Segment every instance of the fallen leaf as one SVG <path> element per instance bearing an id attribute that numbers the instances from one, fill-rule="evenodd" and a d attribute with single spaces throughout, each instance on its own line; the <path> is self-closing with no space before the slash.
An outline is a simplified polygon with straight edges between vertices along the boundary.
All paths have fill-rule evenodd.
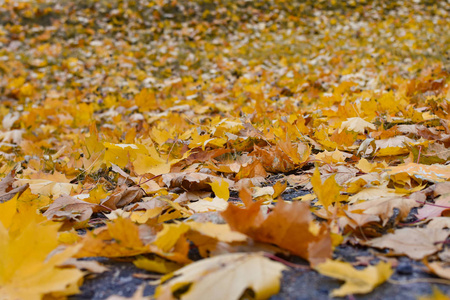
<path id="1" fill-rule="evenodd" d="M 100 263 L 96 261 L 80 260 L 78 260 L 74 258 L 71 258 L 67 260 L 60 266 L 72 266 L 77 268 L 81 270 L 86 270 L 91 273 L 100 274 L 105 272 L 109 270 L 109 269 Z"/>
<path id="2" fill-rule="evenodd" d="M 355 166 L 362 171 L 366 173 L 374 172 L 385 169 L 389 166 L 384 162 L 382 163 L 370 163 L 367 159 L 363 158 L 361 158 Z"/>
<path id="3" fill-rule="evenodd" d="M 52 203 L 44 214 L 47 218 L 62 221 L 66 220 L 70 221 L 83 222 L 89 220 L 89 219 L 94 211 L 96 212 L 100 210 L 100 208 L 98 205 L 87 202 L 65 195 L 59 197 Z"/>
<path id="4" fill-rule="evenodd" d="M 410 153 L 409 152 L 407 145 L 414 145 L 415 141 L 405 136 L 396 136 L 394 137 L 375 141 L 376 148 L 375 153 L 378 157 L 398 155 Z"/>
<path id="5" fill-rule="evenodd" d="M 345 229 L 346 226 L 349 226 L 354 229 L 361 231 L 363 226 L 369 223 L 374 222 L 379 222 L 380 220 L 379 216 L 369 214 L 359 213 L 354 213 L 347 211 L 344 210 L 345 213 L 345 217 L 343 217 L 339 218 L 337 224 L 341 227 L 339 228 Z"/>
<path id="6" fill-rule="evenodd" d="M 399 215 L 400 220 L 405 220 L 408 216 L 412 208 L 417 207 L 421 205 L 415 198 L 402 197 L 396 196 L 384 197 L 380 194 L 380 198 L 358 203 L 351 206 L 350 211 L 354 212 L 357 211 L 363 211 L 364 214 L 373 215 L 379 216 L 383 222 L 383 227 L 387 223 L 394 213 L 394 209 L 398 209 Z"/>
<path id="7" fill-rule="evenodd" d="M 220 182 L 224 181 L 228 183 L 229 187 L 233 186 L 234 182 L 228 179 L 208 174 L 200 173 L 194 173 L 185 172 L 181 173 L 170 173 L 162 175 L 162 180 L 165 185 L 170 188 L 181 187 L 188 191 L 197 190 L 211 190 L 211 184 L 215 182 Z"/>
<path id="8" fill-rule="evenodd" d="M 445 262 L 440 262 L 437 261 L 433 262 L 425 262 L 425 264 L 429 269 L 432 273 L 442 278 L 450 280 L 450 264 Z"/>
<path id="9" fill-rule="evenodd" d="M 211 198 L 207 198 L 198 200 L 198 201 L 187 204 L 187 207 L 193 211 L 195 213 L 201 213 L 213 211 L 223 211 L 227 208 L 228 204 L 228 202 L 221 198 L 217 197 L 216 197 L 212 199 Z"/>
<path id="10" fill-rule="evenodd" d="M 424 203 L 423 207 L 418 210 L 416 216 L 417 219 L 422 220 L 428 218 L 438 217 L 442 215 L 445 211 L 450 210 L 450 194 L 446 194 L 441 196 L 436 199 L 434 203 L 422 202 Z"/>
<path id="11" fill-rule="evenodd" d="M 187 224 L 190 228 L 192 230 L 205 236 L 213 238 L 223 242 L 242 242 L 247 240 L 247 237 L 243 234 L 231 230 L 229 224 L 215 224 L 211 222 L 202 223 L 196 222 L 188 222 Z"/>
<path id="12" fill-rule="evenodd" d="M 336 149 L 335 151 L 331 152 L 330 152 L 326 150 L 323 152 L 319 153 L 315 155 L 315 159 L 323 163 L 329 164 L 336 163 L 344 163 L 346 158 L 349 156 L 352 156 L 344 152 L 342 152 Z"/>
<path id="13" fill-rule="evenodd" d="M 265 257 L 260 253 L 232 253 L 204 259 L 200 261 L 193 263 L 174 272 L 171 276 L 166 277 L 161 280 L 161 285 L 157 287 L 155 294 L 156 299 L 176 299 L 176 294 L 183 299 L 215 299 L 220 300 L 235 299 L 239 299 L 247 289 L 251 289 L 254 293 L 256 299 L 265 299 L 277 293 L 280 287 L 281 272 L 288 268 L 280 263 L 272 261 Z M 217 293 L 217 286 L 220 286 L 221 293 Z"/>
<path id="14" fill-rule="evenodd" d="M 227 181 L 223 180 L 219 181 L 217 181 L 210 183 L 209 183 L 212 189 L 212 190 L 217 197 L 222 199 L 226 201 L 228 201 L 230 193 L 229 190 L 229 184 Z"/>
<path id="15" fill-rule="evenodd" d="M 394 189 L 390 189 L 383 185 L 379 186 L 367 187 L 354 195 L 353 195 L 349 197 L 349 203 L 352 204 L 357 203 L 360 201 L 369 201 L 376 200 L 381 198 L 388 199 L 392 199 L 400 197 L 404 195 L 405 194 L 397 193 Z"/>
<path id="16" fill-rule="evenodd" d="M 157 254 L 167 259 L 177 262 L 181 264 L 186 264 L 192 262 L 188 257 L 189 247 L 189 243 L 186 238 L 186 234 L 189 229 L 189 225 L 182 223 L 176 223 L 174 224 L 164 224 L 162 230 L 158 232 L 153 242 L 149 245 L 153 253 Z"/>
<path id="17" fill-rule="evenodd" d="M 134 265 L 139 268 L 151 272 L 153 272 L 161 274 L 166 274 L 172 272 L 173 272 L 183 266 L 181 265 L 164 259 L 156 256 L 152 259 L 145 257 L 139 257 L 135 260 L 133 262 Z"/>
<path id="18" fill-rule="evenodd" d="M 389 168 L 386 174 L 390 175 L 395 181 L 396 176 L 400 176 L 404 173 L 411 177 L 415 178 L 417 180 L 423 180 L 433 182 L 443 182 L 450 179 L 450 165 L 437 165 L 439 164 L 431 165 L 427 165 L 412 163 L 407 164 Z"/>
<path id="19" fill-rule="evenodd" d="M 377 128 L 372 123 L 368 122 L 363 119 L 359 117 L 352 117 L 354 118 L 349 118 L 341 124 L 341 129 L 345 129 L 349 131 L 352 131 L 360 133 L 364 133 L 366 129 L 370 129 L 374 130 Z"/>
<path id="20" fill-rule="evenodd" d="M 0 293 L 4 299 L 21 299 L 40 300 L 44 295 L 52 293 L 58 293 L 61 295 L 68 295 L 78 293 L 78 285 L 83 276 L 82 272 L 77 269 L 71 268 L 59 268 L 62 264 L 77 253 L 80 247 L 78 246 L 68 247 L 63 251 L 52 255 L 52 251 L 54 251 L 58 245 L 58 230 L 61 224 L 49 223 L 38 223 L 37 219 L 33 219 L 27 224 L 20 226 L 21 222 L 21 218 L 14 218 L 10 224 L 5 220 L 1 219 L 0 226 Z M 0 205 L 0 211 L 4 210 L 10 202 L 15 204 L 13 200 Z"/>
<path id="21" fill-rule="evenodd" d="M 272 195 L 273 199 L 276 199 L 286 190 L 287 186 L 287 182 L 286 180 L 283 184 L 281 181 L 277 181 L 273 186 L 274 193 Z"/>
<path id="22" fill-rule="evenodd" d="M 388 263 L 381 261 L 376 266 L 369 266 L 361 270 L 354 268 L 350 263 L 332 260 L 328 259 L 327 261 L 316 266 L 315 269 L 320 273 L 326 276 L 336 278 L 345 282 L 341 287 L 332 291 L 330 295 L 334 297 L 341 297 L 353 294 L 363 294 L 371 292 L 374 288 L 387 280 L 394 272 Z"/>
<path id="23" fill-rule="evenodd" d="M 280 201 L 276 205 L 273 211 L 268 214 L 267 218 L 263 215 L 260 209 L 261 203 L 257 202 L 253 202 L 247 208 L 240 208 L 230 203 L 222 215 L 232 229 L 243 233 L 256 240 L 274 244 L 306 259 L 313 265 L 331 257 L 331 240 L 329 232 L 325 225 L 320 225 L 317 232 L 311 232 L 310 230 L 313 219 L 308 204 L 300 202 L 288 203 L 290 202 Z"/>
<path id="24" fill-rule="evenodd" d="M 289 141 L 285 140 L 283 141 L 279 141 L 275 146 L 261 147 L 255 146 L 251 155 L 256 156 L 265 170 L 265 171 L 274 173 L 283 172 L 288 172 L 300 167 L 307 162 L 311 149 L 303 143 L 293 144 Z M 257 175 L 265 177 L 263 174 L 253 174 L 252 178 Z"/>
<path id="25" fill-rule="evenodd" d="M 107 226 L 93 231 L 88 231 L 81 241 L 82 247 L 76 256 L 77 258 L 101 256 L 106 257 L 122 257 L 139 255 L 140 254 L 152 252 L 148 246 L 144 245 L 139 235 L 139 227 L 132 222 L 131 220 L 123 218 L 116 218 L 113 223 L 108 223 Z"/>
<path id="26" fill-rule="evenodd" d="M 9 200 L 15 196 L 17 194 L 21 195 L 20 194 L 27 189 L 29 185 L 27 184 L 20 186 L 16 188 L 13 188 L 13 184 L 15 181 L 14 177 L 15 175 L 15 171 L 12 171 L 5 177 L 1 180 L 0 185 L 0 203 L 2 203 Z"/>
<path id="27" fill-rule="evenodd" d="M 78 187 L 78 185 L 65 182 L 57 182 L 45 179 L 18 179 L 16 182 L 16 186 L 20 187 L 24 185 L 29 185 L 32 193 L 36 195 L 40 195 L 41 194 L 45 196 L 51 196 L 55 198 L 65 194 L 70 195 L 72 191 Z"/>
<path id="28" fill-rule="evenodd" d="M 194 244 L 198 247 L 199 252 L 202 257 L 208 257 L 210 253 L 216 250 L 218 243 L 236 243 L 244 243 L 248 242 L 247 236 L 243 234 L 236 231 L 232 231 L 228 224 L 215 224 L 211 222 L 200 223 L 196 222 L 188 222 L 187 225 L 191 228 L 186 237 Z"/>
<path id="29" fill-rule="evenodd" d="M 129 187 L 125 185 L 121 185 L 123 186 L 118 187 L 105 199 L 100 204 L 114 210 L 125 206 L 131 203 L 139 201 L 143 197 L 145 193 L 139 186 L 133 186 Z"/>
<path id="30" fill-rule="evenodd" d="M 427 228 L 445 229 L 444 228 L 450 229 L 450 218 L 446 217 L 435 217 L 431 219 L 431 221 L 427 224 Z"/>
<path id="31" fill-rule="evenodd" d="M 315 193 L 318 199 L 317 204 L 322 206 L 326 209 L 332 204 L 340 201 L 340 195 L 341 187 L 337 184 L 335 178 L 335 174 L 325 180 L 322 184 L 320 173 L 318 168 L 316 168 L 312 178 L 311 179 L 311 183 L 313 187 Z"/>
<path id="32" fill-rule="evenodd" d="M 378 248 L 391 248 L 396 255 L 404 254 L 410 257 L 410 258 L 418 260 L 442 250 L 442 241 L 446 240 L 450 232 L 443 230 L 431 228 L 404 228 L 398 229 L 393 233 L 390 233 L 378 238 L 376 238 L 365 243 L 371 246 Z"/>

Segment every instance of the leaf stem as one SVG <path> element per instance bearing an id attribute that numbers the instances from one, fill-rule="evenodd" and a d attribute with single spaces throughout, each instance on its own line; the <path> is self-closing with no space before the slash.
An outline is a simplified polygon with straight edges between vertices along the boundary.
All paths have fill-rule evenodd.
<path id="1" fill-rule="evenodd" d="M 152 180 L 162 176 L 162 174 L 160 174 L 155 176 L 154 176 L 150 178 L 143 182 L 141 182 L 138 184 L 136 185 L 140 187 L 141 187 L 141 185 Z"/>
<path id="2" fill-rule="evenodd" d="M 114 210 L 102 204 L 98 204 L 99 206 L 106 209 L 110 211 L 112 211 Z"/>
<path id="3" fill-rule="evenodd" d="M 292 263 L 281 258 L 273 254 L 265 252 L 264 255 L 266 257 L 279 262 L 289 267 L 295 268 L 298 269 L 310 270 L 311 269 L 309 266 Z"/>
<path id="4" fill-rule="evenodd" d="M 443 208 L 450 209 L 450 206 L 446 206 L 434 204 L 432 203 L 424 202 L 417 200 L 415 201 L 417 202 L 425 205 L 429 205 L 431 206 Z"/>

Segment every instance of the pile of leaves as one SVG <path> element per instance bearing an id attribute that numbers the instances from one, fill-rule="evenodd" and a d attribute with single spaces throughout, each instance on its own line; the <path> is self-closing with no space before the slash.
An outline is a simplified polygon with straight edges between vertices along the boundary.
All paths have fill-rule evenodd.
<path id="1" fill-rule="evenodd" d="M 298 255 L 317 272 L 346 282 L 330 296 L 342 296 L 370 292 L 389 278 L 396 268 L 396 255 L 422 261 L 430 273 L 450 281 L 450 121 L 449 4 L 445 1 L 332 1 L 130 0 L 36 1 L 6 0 L 0 2 L 0 177 L 0 293 L 4 299 L 40 299 L 51 296 L 63 298 L 77 293 L 85 275 L 105 272 L 105 267 L 86 257 L 127 258 L 143 270 L 165 275 L 158 280 L 155 299 L 215 299 L 219 288 L 225 300 L 243 297 L 267 298 L 279 291 L 282 272 L 293 265 L 283 260 Z M 377 262 L 362 268 L 332 257 L 337 245 L 373 248 Z M 286 197 L 291 191 L 304 191 L 300 197 Z M 435 289 L 435 298 L 444 294 Z"/>

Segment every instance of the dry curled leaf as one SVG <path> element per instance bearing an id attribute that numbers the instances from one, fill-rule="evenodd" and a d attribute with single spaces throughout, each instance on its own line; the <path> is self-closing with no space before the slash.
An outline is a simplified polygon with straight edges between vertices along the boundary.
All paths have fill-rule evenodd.
<path id="1" fill-rule="evenodd" d="M 20 186 L 16 188 L 13 188 L 13 184 L 15 180 L 14 178 L 15 174 L 15 171 L 12 171 L 0 181 L 0 203 L 2 203 L 9 200 L 15 196 L 17 194 L 21 195 L 20 194 L 27 189 L 29 185 L 27 184 Z"/>
<path id="2" fill-rule="evenodd" d="M 70 221 L 83 222 L 89 220 L 93 212 L 96 212 L 100 210 L 99 206 L 95 204 L 83 201 L 67 195 L 64 195 L 59 197 L 52 203 L 44 214 L 47 218 L 62 221 L 66 220 Z"/>
<path id="3" fill-rule="evenodd" d="M 101 205 L 105 206 L 114 210 L 114 209 L 121 208 L 131 203 L 139 201 L 143 197 L 145 193 L 139 186 L 133 186 L 129 187 L 125 185 L 121 185 L 123 186 L 118 187 L 105 199 L 101 203 Z"/>

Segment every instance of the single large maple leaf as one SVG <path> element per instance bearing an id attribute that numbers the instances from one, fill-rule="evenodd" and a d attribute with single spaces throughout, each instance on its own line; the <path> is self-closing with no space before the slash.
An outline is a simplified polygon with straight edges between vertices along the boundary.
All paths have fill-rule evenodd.
<path id="1" fill-rule="evenodd" d="M 247 208 L 240 208 L 230 203 L 227 209 L 222 215 L 232 229 L 243 233 L 256 240 L 274 244 L 284 249 L 288 250 L 292 253 L 306 259 L 313 265 L 331 257 L 332 251 L 332 245 L 329 231 L 325 225 L 319 225 L 313 221 L 313 217 L 309 209 L 309 205 L 305 203 L 280 201 L 266 218 L 260 209 L 262 203 L 258 202 L 247 203 Z"/>
<path id="2" fill-rule="evenodd" d="M 20 225 L 15 223 L 22 222 L 23 218 L 13 217 L 18 214 L 16 206 L 16 197 L 9 201 L 0 205 L 0 210 L 4 212 L 0 217 L 0 299 L 11 300 L 21 299 L 38 300 L 51 293 L 57 293 L 61 295 L 77 294 L 80 281 L 83 276 L 82 272 L 74 268 L 59 268 L 66 260 L 70 258 L 79 250 L 78 246 L 66 248 L 64 251 L 51 255 L 58 245 L 58 232 L 60 224 L 45 222 L 39 222 L 37 218 L 29 218 L 28 223 Z"/>

